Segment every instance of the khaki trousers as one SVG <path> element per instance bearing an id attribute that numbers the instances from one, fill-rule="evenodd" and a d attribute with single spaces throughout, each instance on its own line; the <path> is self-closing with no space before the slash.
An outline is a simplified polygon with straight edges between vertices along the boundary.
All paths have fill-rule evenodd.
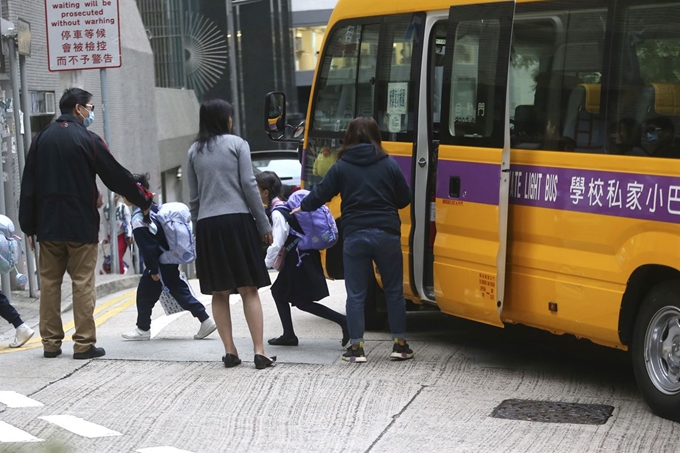
<path id="1" fill-rule="evenodd" d="M 87 352 L 96 342 L 96 328 L 94 320 L 94 311 L 96 299 L 95 282 L 95 271 L 97 256 L 97 244 L 69 242 L 40 242 L 39 269 L 41 280 L 40 309 L 40 330 L 44 351 L 55 351 L 61 347 L 64 334 L 61 316 L 61 288 L 65 271 L 69 271 L 72 281 L 72 291 L 75 332 L 72 337 L 74 342 L 74 353 Z"/>

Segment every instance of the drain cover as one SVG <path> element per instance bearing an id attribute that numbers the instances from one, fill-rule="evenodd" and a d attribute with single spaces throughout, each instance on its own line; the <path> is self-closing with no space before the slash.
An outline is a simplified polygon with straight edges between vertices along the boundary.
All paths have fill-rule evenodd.
<path id="1" fill-rule="evenodd" d="M 491 417 L 505 419 L 552 423 L 591 424 L 605 424 L 612 414 L 614 407 L 606 405 L 599 405 L 543 401 L 510 399 L 504 401 L 492 412 Z"/>

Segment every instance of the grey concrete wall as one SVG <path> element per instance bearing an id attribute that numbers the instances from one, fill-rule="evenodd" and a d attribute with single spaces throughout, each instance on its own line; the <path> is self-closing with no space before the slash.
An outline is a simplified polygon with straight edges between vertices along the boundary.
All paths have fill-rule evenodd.
<path id="1" fill-rule="evenodd" d="M 187 90 L 163 88 L 157 88 L 156 93 L 158 140 L 161 158 L 161 173 L 182 166 L 183 174 L 181 181 L 182 185 L 182 194 L 180 201 L 187 203 L 189 199 L 186 172 L 186 164 L 187 152 L 193 141 L 198 131 L 199 115 L 200 106 L 194 90 Z"/>

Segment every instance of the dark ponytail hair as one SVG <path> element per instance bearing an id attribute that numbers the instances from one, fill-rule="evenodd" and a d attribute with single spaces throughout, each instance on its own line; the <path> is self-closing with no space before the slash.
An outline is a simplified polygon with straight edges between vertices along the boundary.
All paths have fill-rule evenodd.
<path id="1" fill-rule="evenodd" d="M 381 141 L 381 135 L 379 127 L 376 121 L 371 117 L 358 117 L 350 122 L 347 129 L 343 142 L 343 146 L 338 153 L 337 159 L 341 159 L 346 149 L 361 143 L 373 144 L 377 155 L 383 152 Z"/>
<path id="2" fill-rule="evenodd" d="M 200 153 L 215 137 L 232 133 L 232 122 L 231 126 L 229 121 L 233 122 L 234 110 L 231 104 L 221 99 L 212 99 L 202 103 L 199 114 L 199 131 L 195 139 L 197 146 L 197 151 Z"/>
<path id="3" fill-rule="evenodd" d="M 256 182 L 259 188 L 263 190 L 268 190 L 268 198 L 267 207 L 270 208 L 273 199 L 277 197 L 283 198 L 282 191 L 282 184 L 280 179 L 276 173 L 271 171 L 264 171 L 255 175 Z"/>

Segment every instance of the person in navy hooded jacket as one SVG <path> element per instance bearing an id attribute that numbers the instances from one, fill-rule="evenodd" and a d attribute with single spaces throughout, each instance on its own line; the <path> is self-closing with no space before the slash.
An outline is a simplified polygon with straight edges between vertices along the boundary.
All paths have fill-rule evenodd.
<path id="1" fill-rule="evenodd" d="M 341 205 L 344 273 L 347 296 L 346 309 L 351 345 L 341 358 L 349 362 L 366 362 L 363 337 L 365 328 L 364 307 L 369 288 L 373 281 L 373 262 L 378 267 L 386 299 L 390 329 L 394 343 L 390 358 L 396 360 L 405 360 L 413 358 L 414 354 L 405 340 L 406 324 L 405 301 L 403 291 L 403 258 L 401 244 L 401 222 L 398 211 L 411 203 L 411 192 L 403 173 L 396 161 L 388 156 L 382 148 L 380 130 L 374 119 L 369 117 L 358 117 L 349 124 L 336 164 L 331 167 L 319 184 L 315 185 L 299 207 L 293 210 L 292 214 L 300 211 L 314 211 L 340 193 L 342 200 Z"/>
<path id="2" fill-rule="evenodd" d="M 203 339 L 216 330 L 216 325 L 207 313 L 205 307 L 193 295 L 187 281 L 180 276 L 179 264 L 160 264 L 159 259 L 164 250 L 168 250 L 169 246 L 163 228 L 151 215 L 146 218 L 140 208 L 135 208 L 132 215 L 132 225 L 134 238 L 139 248 L 146 266 L 139 283 L 137 291 L 137 306 L 138 314 L 136 328 L 129 332 L 121 335 L 128 340 L 139 341 L 150 340 L 151 315 L 153 307 L 160 297 L 164 285 L 168 288 L 172 296 L 182 308 L 192 313 L 201 323 L 198 333 L 194 335 L 194 339 Z M 149 188 L 149 174 L 142 174 L 133 176 L 137 182 L 148 191 Z M 151 213 L 157 213 L 160 207 L 154 202 L 151 207 Z M 125 203 L 131 206 L 126 198 Z"/>

